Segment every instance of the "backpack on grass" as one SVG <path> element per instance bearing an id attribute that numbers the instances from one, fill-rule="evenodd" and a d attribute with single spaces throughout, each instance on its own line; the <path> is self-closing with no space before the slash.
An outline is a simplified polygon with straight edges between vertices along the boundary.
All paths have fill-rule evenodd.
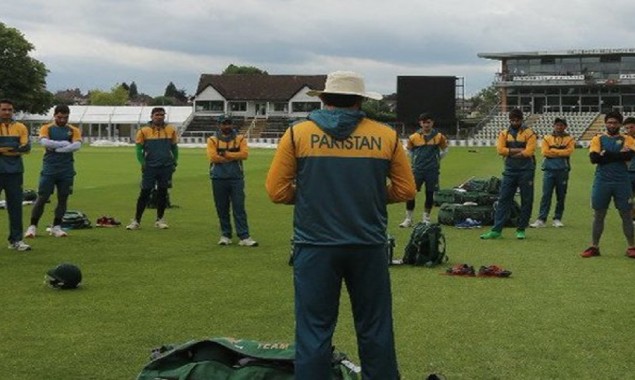
<path id="1" fill-rule="evenodd" d="M 170 345 L 157 348 L 152 351 L 151 360 L 139 373 L 137 380 L 175 379 L 202 380 L 216 379 L 247 380 L 257 379 L 278 380 L 294 380 L 294 363 L 295 349 L 294 345 L 286 343 L 270 343 L 251 340 L 222 337 L 207 340 L 191 341 L 181 345 L 174 346 Z M 344 353 L 333 350 L 331 363 L 332 373 L 331 379 L 344 380 L 357 380 L 361 378 L 360 368 L 349 361 Z"/>
<path id="2" fill-rule="evenodd" d="M 87 215 L 80 211 L 72 210 L 67 210 L 63 216 L 61 226 L 62 228 L 73 229 L 79 229 L 92 228 L 91 223 Z"/>
<path id="3" fill-rule="evenodd" d="M 158 189 L 154 188 L 151 191 L 150 196 L 148 200 L 147 205 L 146 207 L 150 209 L 156 209 L 158 204 L 157 199 L 158 198 L 157 194 L 157 190 Z M 172 206 L 170 199 L 169 193 L 170 192 L 166 193 L 166 208 L 171 208 Z"/>
<path id="4" fill-rule="evenodd" d="M 448 261 L 446 253 L 446 240 L 439 224 L 417 223 L 414 227 L 408 243 L 405 248 L 404 255 L 402 262 L 409 265 L 432 267 Z"/>

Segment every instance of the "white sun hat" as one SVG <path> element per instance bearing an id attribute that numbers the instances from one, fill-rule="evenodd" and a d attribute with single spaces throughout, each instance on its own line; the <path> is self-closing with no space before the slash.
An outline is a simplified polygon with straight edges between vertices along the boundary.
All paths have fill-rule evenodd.
<path id="1" fill-rule="evenodd" d="M 356 95 L 375 100 L 380 100 L 384 97 L 380 94 L 375 92 L 367 92 L 365 89 L 364 79 L 360 74 L 350 71 L 336 71 L 327 75 L 327 77 L 324 90 L 311 90 L 306 93 L 310 96 L 318 96 L 324 93 L 331 94 Z"/>

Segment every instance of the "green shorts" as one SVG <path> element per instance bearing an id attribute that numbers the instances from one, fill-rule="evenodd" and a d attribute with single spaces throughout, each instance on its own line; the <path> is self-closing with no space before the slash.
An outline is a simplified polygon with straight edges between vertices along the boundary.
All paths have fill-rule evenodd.
<path id="1" fill-rule="evenodd" d="M 631 210 L 631 204 L 632 190 L 629 182 L 619 183 L 598 183 L 597 179 L 593 184 L 591 200 L 592 208 L 596 210 L 608 209 L 612 198 L 616 209 L 621 210 Z"/>

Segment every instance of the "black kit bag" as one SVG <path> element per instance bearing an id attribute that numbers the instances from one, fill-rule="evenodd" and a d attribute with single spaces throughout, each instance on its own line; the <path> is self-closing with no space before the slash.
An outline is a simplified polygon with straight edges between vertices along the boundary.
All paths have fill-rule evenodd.
<path id="1" fill-rule="evenodd" d="M 446 254 L 446 242 L 445 237 L 439 224 L 419 223 L 414 226 L 408 243 L 405 248 L 402 262 L 409 265 L 432 267 L 447 262 L 448 258 Z"/>
<path id="2" fill-rule="evenodd" d="M 63 216 L 61 224 L 61 228 L 72 229 L 83 229 L 92 227 L 91 223 L 87 215 L 80 211 L 74 210 L 67 210 Z"/>

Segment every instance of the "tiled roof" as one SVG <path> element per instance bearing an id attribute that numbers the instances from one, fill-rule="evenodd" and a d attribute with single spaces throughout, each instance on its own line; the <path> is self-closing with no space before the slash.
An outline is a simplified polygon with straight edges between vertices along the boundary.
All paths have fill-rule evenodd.
<path id="1" fill-rule="evenodd" d="M 327 75 L 272 75 L 250 74 L 230 74 L 226 75 L 214 74 L 202 74 L 200 78 L 196 94 L 199 94 L 209 86 L 211 86 L 223 96 L 226 100 L 251 100 L 274 101 L 285 101 L 290 99 L 300 90 L 305 86 L 318 90 L 323 89 Z"/>

